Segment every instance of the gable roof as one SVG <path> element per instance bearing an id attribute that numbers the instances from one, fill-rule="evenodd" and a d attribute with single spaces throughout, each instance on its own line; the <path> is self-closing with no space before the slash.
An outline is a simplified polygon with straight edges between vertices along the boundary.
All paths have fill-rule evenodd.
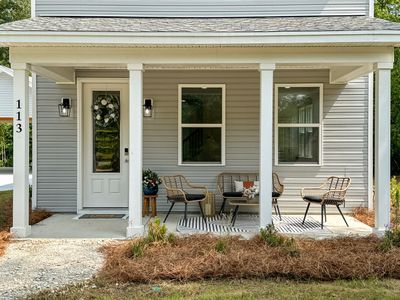
<path id="1" fill-rule="evenodd" d="M 38 17 L 4 24 L 0 25 L 0 31 L 21 31 L 30 32 L 35 31 L 58 32 L 176 32 L 252 32 L 314 32 L 337 31 L 363 31 L 400 30 L 400 24 L 376 18 L 361 16 L 347 16 L 343 17 L 262 17 L 240 18 L 98 18 L 76 17 Z"/>

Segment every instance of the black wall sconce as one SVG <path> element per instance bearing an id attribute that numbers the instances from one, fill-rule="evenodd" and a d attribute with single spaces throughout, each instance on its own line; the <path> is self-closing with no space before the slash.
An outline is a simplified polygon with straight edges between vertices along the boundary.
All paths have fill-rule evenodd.
<path id="1" fill-rule="evenodd" d="M 147 118 L 151 118 L 153 115 L 153 99 L 147 98 L 148 99 L 144 99 L 143 110 L 143 116 Z"/>
<path id="2" fill-rule="evenodd" d="M 71 107 L 72 107 L 71 103 L 72 103 L 70 98 L 63 98 L 62 97 L 61 102 L 58 106 L 59 110 L 59 116 L 62 117 L 70 117 Z"/>

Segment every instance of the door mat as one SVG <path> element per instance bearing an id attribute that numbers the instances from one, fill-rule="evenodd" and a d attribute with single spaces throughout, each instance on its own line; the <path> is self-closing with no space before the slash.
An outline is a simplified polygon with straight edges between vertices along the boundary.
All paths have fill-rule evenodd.
<path id="1" fill-rule="evenodd" d="M 81 216 L 80 215 L 79 219 L 121 219 L 125 217 L 125 214 L 85 214 Z"/>

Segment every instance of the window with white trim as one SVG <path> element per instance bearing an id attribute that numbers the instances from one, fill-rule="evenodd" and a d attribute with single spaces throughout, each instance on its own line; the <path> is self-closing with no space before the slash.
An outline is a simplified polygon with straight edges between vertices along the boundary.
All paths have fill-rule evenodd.
<path id="1" fill-rule="evenodd" d="M 225 85 L 210 84 L 204 85 L 190 84 L 192 85 L 179 85 L 179 146 L 178 152 L 180 165 L 225 165 Z"/>
<path id="2" fill-rule="evenodd" d="M 279 165 L 320 165 L 322 158 L 322 149 L 321 145 L 322 129 L 322 106 L 323 84 L 277 84 L 275 88 L 275 163 Z"/>

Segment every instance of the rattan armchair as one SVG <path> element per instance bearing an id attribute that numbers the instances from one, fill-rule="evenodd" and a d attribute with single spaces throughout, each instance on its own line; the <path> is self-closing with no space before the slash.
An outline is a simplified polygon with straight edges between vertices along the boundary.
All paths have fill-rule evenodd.
<path id="1" fill-rule="evenodd" d="M 162 176 L 161 180 L 166 190 L 167 194 L 167 201 L 171 202 L 171 206 L 164 220 L 164 224 L 176 202 L 180 202 L 185 204 L 184 216 L 185 224 L 187 221 L 187 204 L 198 203 L 202 216 L 203 220 L 206 221 L 202 207 L 201 202 L 205 200 L 208 192 L 207 187 L 203 186 L 198 186 L 190 183 L 184 176 L 180 175 L 175 175 L 173 176 Z"/>
<path id="2" fill-rule="evenodd" d="M 323 229 L 324 221 L 324 215 L 325 217 L 325 221 L 327 220 L 326 211 L 326 205 L 335 205 L 340 213 L 348 228 L 348 224 L 340 208 L 340 205 L 345 204 L 345 198 L 349 187 L 351 183 L 351 179 L 348 177 L 342 177 L 330 176 L 321 186 L 312 188 L 302 188 L 301 192 L 301 196 L 304 201 L 308 203 L 302 224 L 304 224 L 309 208 L 311 203 L 313 203 L 321 205 L 321 229 Z"/>

